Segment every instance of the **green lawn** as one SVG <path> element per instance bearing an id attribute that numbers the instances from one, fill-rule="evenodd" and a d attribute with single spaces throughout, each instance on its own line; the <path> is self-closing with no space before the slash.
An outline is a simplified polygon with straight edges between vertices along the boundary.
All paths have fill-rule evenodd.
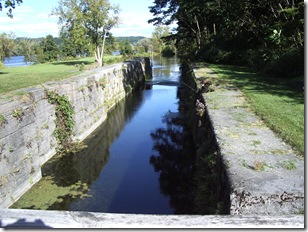
<path id="1" fill-rule="evenodd" d="M 216 65 L 210 64 L 209 67 L 218 74 L 221 78 L 222 83 L 230 81 L 242 90 L 251 107 L 266 123 L 273 130 L 282 138 L 291 145 L 302 155 L 304 155 L 304 91 L 300 89 L 297 84 L 297 80 L 304 80 L 303 76 L 292 79 L 282 79 L 261 75 L 250 71 L 246 68 L 222 65 Z"/>
<path id="2" fill-rule="evenodd" d="M 64 61 L 48 63 L 31 65 L 32 66 L 14 67 L 6 67 L 0 69 L 0 94 L 6 93 L 15 90 L 22 88 L 33 86 L 44 83 L 50 81 L 56 81 L 64 79 L 81 73 L 80 69 L 80 65 L 83 63 L 86 69 L 94 68 L 95 64 L 95 59 L 92 57 L 88 57 L 82 59 L 70 61 Z M 107 64 L 119 62 L 119 57 L 109 56 L 105 56 L 104 59 L 105 63 Z"/>

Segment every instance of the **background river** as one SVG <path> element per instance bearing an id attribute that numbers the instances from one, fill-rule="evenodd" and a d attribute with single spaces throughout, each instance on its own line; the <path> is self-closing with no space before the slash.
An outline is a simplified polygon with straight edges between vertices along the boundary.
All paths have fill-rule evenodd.
<path id="1" fill-rule="evenodd" d="M 9 58 L 5 58 L 4 61 L 4 65 L 7 67 L 26 66 L 28 66 L 33 64 L 33 62 L 25 62 L 24 60 L 24 56 L 13 56 Z"/>

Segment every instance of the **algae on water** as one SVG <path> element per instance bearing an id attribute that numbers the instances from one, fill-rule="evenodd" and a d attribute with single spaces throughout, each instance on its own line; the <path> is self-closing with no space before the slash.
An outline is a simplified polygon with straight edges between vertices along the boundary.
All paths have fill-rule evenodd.
<path id="1" fill-rule="evenodd" d="M 79 181 L 72 185 L 68 186 L 57 186 L 54 182 L 51 176 L 46 176 L 48 177 L 44 177 L 30 189 L 17 201 L 9 208 L 37 209 L 41 210 L 56 209 L 58 205 L 66 203 L 66 200 L 74 198 L 80 198 L 89 197 L 88 193 L 87 195 L 88 185 Z"/>

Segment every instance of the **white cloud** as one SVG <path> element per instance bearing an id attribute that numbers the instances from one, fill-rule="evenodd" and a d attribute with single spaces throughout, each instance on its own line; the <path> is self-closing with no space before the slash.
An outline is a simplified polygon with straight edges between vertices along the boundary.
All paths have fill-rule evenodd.
<path id="1" fill-rule="evenodd" d="M 153 31 L 155 27 L 147 22 L 151 17 L 150 13 L 140 14 L 129 13 L 125 13 L 120 15 L 122 23 L 118 26 L 120 27 L 114 28 L 112 29 L 112 33 L 116 36 L 140 36 L 151 37 Z"/>
<path id="2" fill-rule="evenodd" d="M 45 9 L 45 8 L 40 11 L 34 9 L 35 8 L 25 4 L 20 5 L 22 6 L 17 7 L 13 12 L 14 17 L 11 19 L 7 16 L 5 12 L 0 12 L 0 33 L 4 32 L 8 33 L 12 31 L 18 37 L 44 37 L 49 34 L 50 34 L 56 37 L 59 35 L 58 20 L 58 16 L 50 16 L 51 10 Z M 113 28 L 112 32 L 114 36 L 140 36 L 151 37 L 153 31 L 155 27 L 151 24 L 146 23 L 148 20 L 153 17 L 151 13 L 147 11 L 143 12 L 133 13 L 137 11 L 129 11 L 127 10 L 120 13 L 120 15 L 122 22 L 117 28 Z"/>
<path id="3" fill-rule="evenodd" d="M 16 7 L 13 12 L 13 19 L 8 17 L 5 12 L 0 13 L 0 33 L 8 33 L 13 32 L 16 37 L 32 37 L 30 38 L 44 37 L 49 34 L 54 36 L 58 36 L 58 32 L 57 17 L 49 16 L 50 12 L 42 12 L 38 13 L 33 10 L 30 6 L 23 5 Z"/>

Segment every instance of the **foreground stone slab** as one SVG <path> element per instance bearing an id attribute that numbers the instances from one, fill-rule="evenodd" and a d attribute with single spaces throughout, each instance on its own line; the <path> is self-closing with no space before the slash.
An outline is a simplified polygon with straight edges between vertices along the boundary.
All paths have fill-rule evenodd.
<path id="1" fill-rule="evenodd" d="M 240 216 L 223 216 L 215 215 L 211 216 L 189 215 L 152 215 L 130 214 L 117 214 L 69 211 L 50 211 L 30 210 L 8 209 L 2 209 L 0 212 L 0 227 L 5 228 L 304 228 L 304 215 L 273 216 L 262 216 L 258 215 Z"/>

